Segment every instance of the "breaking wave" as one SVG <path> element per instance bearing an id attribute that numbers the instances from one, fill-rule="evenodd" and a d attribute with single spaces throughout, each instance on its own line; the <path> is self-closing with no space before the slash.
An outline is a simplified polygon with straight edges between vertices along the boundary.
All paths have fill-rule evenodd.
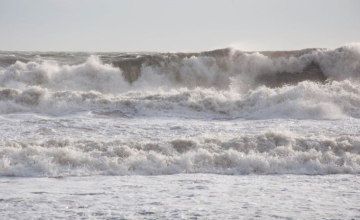
<path id="1" fill-rule="evenodd" d="M 349 45 L 336 49 L 309 49 L 297 51 L 249 52 L 227 49 L 196 53 L 44 53 L 0 52 L 0 115 L 4 124 L 5 135 L 0 136 L 0 176 L 45 176 L 94 175 L 147 175 L 191 173 L 244 174 L 360 174 L 360 138 L 355 135 L 347 135 L 338 130 L 330 134 L 327 129 L 307 133 L 308 126 L 301 127 L 294 133 L 285 129 L 263 131 L 271 127 L 271 123 L 265 128 L 252 127 L 258 120 L 251 120 L 246 129 L 255 129 L 248 133 L 226 130 L 227 135 L 214 135 L 217 127 L 222 126 L 217 119 L 268 119 L 279 118 L 302 119 L 340 119 L 339 128 L 356 134 L 357 128 L 345 128 L 347 118 L 360 118 L 360 45 Z M 148 127 L 138 134 L 136 127 L 129 132 L 135 140 L 119 140 L 117 135 L 133 125 L 138 116 L 142 121 L 140 127 L 151 117 L 161 121 L 165 117 L 175 122 L 187 123 L 183 118 L 195 119 L 195 123 L 208 120 L 212 136 L 192 136 L 193 130 L 167 133 L 168 127 L 164 127 L 155 139 L 149 139 Z M 85 132 L 78 132 L 53 124 L 42 124 L 33 114 L 45 114 L 45 117 L 60 116 L 72 123 L 88 124 L 97 132 L 97 125 L 105 126 L 101 134 L 94 136 Z M 125 122 L 123 131 L 115 126 L 105 127 L 111 121 L 118 123 Z M 39 128 L 55 132 L 35 133 Z M 86 139 L 90 137 L 97 137 L 102 139 Z M 199 126 L 197 133 L 203 133 Z"/>
<path id="2" fill-rule="evenodd" d="M 226 140 L 213 137 L 206 138 L 174 139 L 167 142 L 124 142 L 120 140 L 108 141 L 85 140 L 58 139 L 41 142 L 12 142 L 2 143 L 0 150 L 1 159 L 0 168 L 0 176 L 47 176 L 90 175 L 128 175 L 132 174 L 145 175 L 188 173 L 246 174 L 360 174 L 360 138 L 347 135 L 334 137 L 320 136 L 312 136 L 308 137 L 296 134 L 289 131 L 281 131 L 271 130 L 265 133 L 256 135 L 245 135 Z"/>
<path id="3" fill-rule="evenodd" d="M 74 56 L 59 54 L 59 61 L 46 59 L 54 55 L 45 54 L 43 59 L 27 57 L 28 62 L 16 61 L 0 69 L 0 113 L 4 114 L 16 112 L 31 112 L 54 115 L 69 114 L 78 111 L 85 111 L 105 113 L 120 112 L 130 117 L 136 115 L 150 115 L 220 117 L 268 118 L 277 117 L 330 119 L 349 117 L 360 117 L 360 89 L 358 81 L 360 74 L 360 45 L 348 45 L 337 49 L 310 49 L 298 51 L 281 52 L 245 52 L 229 49 L 198 53 L 134 54 L 99 54 L 88 58 L 84 63 L 68 65 L 65 61 Z M 87 56 L 81 54 L 80 60 Z"/>
<path id="4" fill-rule="evenodd" d="M 105 94 L 94 91 L 87 92 L 67 91 L 52 92 L 47 89 L 36 87 L 23 90 L 5 89 L 0 90 L 0 113 L 4 114 L 13 113 L 32 112 L 56 116 L 70 114 L 76 112 L 86 112 L 106 114 L 111 115 L 112 112 L 121 112 L 125 117 L 142 116 L 167 116 L 190 117 L 231 118 L 292 118 L 333 119 L 351 117 L 360 118 L 360 87 L 348 81 L 332 82 L 324 85 L 306 81 L 294 86 L 285 86 L 274 89 L 262 86 L 255 90 L 242 94 L 227 90 L 221 91 L 210 89 L 190 89 L 184 88 L 175 90 L 150 92 L 152 91 L 136 91 L 118 94 Z"/>

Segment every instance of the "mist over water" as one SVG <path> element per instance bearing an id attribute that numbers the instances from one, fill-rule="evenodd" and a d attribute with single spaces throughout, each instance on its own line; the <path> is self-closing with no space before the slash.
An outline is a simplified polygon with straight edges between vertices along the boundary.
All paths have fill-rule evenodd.
<path id="1" fill-rule="evenodd" d="M 7 176 L 116 175 L 144 174 L 149 175 L 187 173 L 247 174 L 330 174 L 347 173 L 358 174 L 360 170 L 360 141 L 357 136 L 360 129 L 358 123 L 360 116 L 360 46 L 355 44 L 335 49 L 307 49 L 298 51 L 246 52 L 229 48 L 197 53 L 114 53 L 0 52 L 0 119 L 4 125 L 0 142 L 0 175 Z"/>

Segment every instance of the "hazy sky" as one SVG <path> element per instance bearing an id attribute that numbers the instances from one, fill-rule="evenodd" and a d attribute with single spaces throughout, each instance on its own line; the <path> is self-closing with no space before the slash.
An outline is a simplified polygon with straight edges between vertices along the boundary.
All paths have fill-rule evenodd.
<path id="1" fill-rule="evenodd" d="M 61 51 L 194 51 L 207 50 L 230 46 L 245 50 L 287 50 L 314 47 L 338 47 L 347 43 L 360 42 L 360 1 L 334 0 L 302 0 L 297 1 L 287 0 L 265 1 L 215 0 L 118 0 L 0 0 L 0 50 L 14 50 Z"/>

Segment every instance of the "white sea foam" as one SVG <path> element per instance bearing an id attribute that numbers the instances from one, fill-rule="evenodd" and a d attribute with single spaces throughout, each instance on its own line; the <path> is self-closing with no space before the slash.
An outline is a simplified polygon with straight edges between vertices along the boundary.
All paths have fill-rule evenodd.
<path id="1" fill-rule="evenodd" d="M 91 56 L 83 63 L 63 64 L 69 55 L 58 55 L 52 60 L 39 57 L 26 57 L 29 61 L 20 60 L 19 55 L 8 58 L 0 70 L 0 119 L 3 124 L 0 135 L 0 176 L 33 176 L 90 175 L 100 174 L 109 175 L 198 173 L 239 174 L 311 174 L 360 173 L 360 140 L 356 135 L 360 129 L 348 126 L 350 120 L 357 121 L 360 116 L 360 45 L 349 45 L 338 49 L 327 50 L 323 49 L 303 52 L 288 52 L 286 56 L 278 56 L 286 52 L 249 53 L 233 50 L 227 53 L 211 52 L 196 54 L 140 54 L 136 56 L 124 54 L 119 62 L 105 63 L 103 57 Z M 236 120 L 245 119 L 247 128 L 222 130 L 219 119 Z M 281 120 L 283 124 L 292 123 L 298 124 L 299 128 L 272 130 L 271 120 Z M 321 121 L 323 127 L 336 125 L 336 129 L 311 127 L 314 119 Z M 189 123 L 185 120 L 194 120 L 199 124 L 206 121 L 206 125 L 183 129 Z M 146 122 L 153 119 L 158 122 L 147 127 Z M 295 118 L 310 122 L 308 123 L 292 122 Z M 332 124 L 326 124 L 324 119 L 337 120 Z M 172 120 L 167 124 L 160 124 L 166 118 Z M 158 123 L 165 127 L 157 130 Z M 263 128 L 257 124 L 265 123 Z M 137 125 L 139 117 L 142 121 Z"/>
<path id="2" fill-rule="evenodd" d="M 213 137 L 203 138 L 174 139 L 167 142 L 159 142 L 137 141 L 124 142 L 120 140 L 112 141 L 81 140 L 61 139 L 42 142 L 21 142 L 11 141 L 3 144 L 0 149 L 1 160 L 0 167 L 0 176 L 44 176 L 79 175 L 92 175 L 96 174 L 113 175 L 146 174 L 144 175 L 187 173 L 250 174 L 334 174 L 345 173 L 360 174 L 360 138 L 347 135 L 334 137 L 324 136 L 312 136 L 308 137 L 288 131 L 278 131 L 274 130 L 257 135 L 243 135 L 230 139 L 225 139 Z"/>
<path id="3" fill-rule="evenodd" d="M 192 112 L 193 116 L 200 115 L 202 111 L 206 116 L 223 117 L 269 118 L 273 117 L 312 118 L 324 119 L 350 117 L 360 117 L 359 109 L 360 102 L 358 77 L 360 73 L 360 47 L 356 45 L 351 45 L 333 50 L 317 50 L 299 57 L 288 57 L 270 58 L 259 53 L 241 53 L 234 51 L 224 57 L 194 56 L 158 65 L 143 64 L 138 78 L 131 83 L 127 79 L 128 72 L 124 72 L 120 69 L 109 64 L 103 64 L 98 57 L 92 56 L 84 63 L 79 65 L 60 65 L 54 61 L 33 62 L 23 63 L 19 61 L 12 65 L 0 71 L 0 113 L 21 112 L 31 112 L 55 115 L 77 111 L 122 111 L 132 114 L 136 112 L 146 115 L 151 115 L 155 109 L 156 114 L 164 112 L 180 116 Z M 324 82 L 313 81 L 309 78 L 300 78 L 305 75 L 314 76 L 314 71 L 318 71 L 316 77 L 323 77 L 328 80 Z M 320 69 L 305 70 L 315 62 Z"/>
<path id="4" fill-rule="evenodd" d="M 21 89 L 30 86 L 38 86 L 55 91 L 69 90 L 76 91 L 87 91 L 94 90 L 104 93 L 116 93 L 162 87 L 185 87 L 189 88 L 202 87 L 222 89 L 228 89 L 232 86 L 246 87 L 244 92 L 262 85 L 254 82 L 259 75 L 271 75 L 275 76 L 280 73 L 288 73 L 284 76 L 294 77 L 296 73 L 303 71 L 312 63 L 317 63 L 325 78 L 335 80 L 341 80 L 359 77 L 360 67 L 360 45 L 349 45 L 338 49 L 330 50 L 316 50 L 298 57 L 284 57 L 270 58 L 260 53 L 244 53 L 237 51 L 220 57 L 204 56 L 192 56 L 183 58 L 171 59 L 166 55 L 159 56 L 160 61 L 143 63 L 139 77 L 131 84 L 122 76 L 133 73 L 125 72 L 109 64 L 103 64 L 97 56 L 91 56 L 85 63 L 78 65 L 59 65 L 56 61 L 30 62 L 25 63 L 18 61 L 0 72 L 0 83 L 1 87 Z M 129 61 L 128 65 L 135 65 Z"/>
<path id="5" fill-rule="evenodd" d="M 64 115 L 79 111 L 87 111 L 109 113 L 117 111 L 129 116 L 144 115 L 152 116 L 157 115 L 188 117 L 201 117 L 234 118 L 238 117 L 251 118 L 300 118 L 331 119 L 351 117 L 360 117 L 360 86 L 349 81 L 334 82 L 323 84 L 311 82 L 303 82 L 293 86 L 285 86 L 278 88 L 259 87 L 244 94 L 231 90 L 220 91 L 213 89 L 206 89 L 202 88 L 190 89 L 184 88 L 180 89 L 151 91 L 138 91 L 116 94 L 106 94 L 94 91 L 85 92 L 75 91 L 64 91 L 54 92 L 37 86 L 22 90 L 14 89 L 0 89 L 0 113 L 30 112 L 53 115 Z"/>

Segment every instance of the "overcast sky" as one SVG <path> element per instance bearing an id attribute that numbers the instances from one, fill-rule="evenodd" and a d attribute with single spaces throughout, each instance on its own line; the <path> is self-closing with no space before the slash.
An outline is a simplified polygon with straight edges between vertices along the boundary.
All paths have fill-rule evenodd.
<path id="1" fill-rule="evenodd" d="M 325 47 L 330 48 L 342 46 L 347 43 L 360 42 L 360 1 L 336 0 L 302 0 L 297 1 L 287 0 L 265 1 L 215 0 L 105 0 L 0 0 L 0 50 L 35 51 L 173 51 L 200 51 L 231 46 L 244 50 L 288 50 L 315 47 Z"/>

